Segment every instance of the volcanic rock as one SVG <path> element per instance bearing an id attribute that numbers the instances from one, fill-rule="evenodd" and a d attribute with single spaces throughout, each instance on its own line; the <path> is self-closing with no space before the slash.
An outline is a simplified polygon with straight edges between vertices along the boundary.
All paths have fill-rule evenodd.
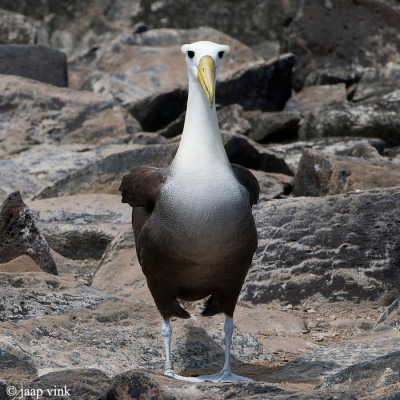
<path id="1" fill-rule="evenodd" d="M 311 111 L 324 105 L 334 102 L 341 102 L 346 101 L 346 88 L 344 84 L 337 84 L 333 85 L 309 86 L 302 89 L 301 91 L 290 98 L 285 105 L 284 110 L 286 111 L 297 112 L 304 114 L 309 111 Z"/>
<path id="2" fill-rule="evenodd" d="M 279 142 L 291 140 L 296 138 L 298 133 L 298 128 L 300 120 L 300 116 L 299 113 L 293 112 L 282 111 L 280 112 L 266 112 L 262 113 L 258 112 L 248 112 L 245 116 L 249 121 L 251 125 L 248 136 L 252 139 L 258 142 Z"/>
<path id="3" fill-rule="evenodd" d="M 300 129 L 299 136 L 300 139 L 307 139 L 331 136 L 344 136 L 377 137 L 383 139 L 390 145 L 400 145 L 400 137 L 398 133 L 400 127 L 400 91 L 395 91 L 373 102 L 366 102 L 362 104 L 352 104 L 348 102 L 335 103 L 323 106 L 307 114 Z"/>
<path id="4" fill-rule="evenodd" d="M 140 165 L 150 164 L 157 167 L 167 167 L 172 161 L 177 149 L 177 145 L 175 144 L 157 145 L 149 145 L 145 146 L 139 145 L 128 147 L 126 151 L 113 153 L 105 157 L 88 164 L 82 168 L 78 169 L 55 182 L 55 183 L 41 190 L 34 198 L 41 199 L 76 194 L 95 193 L 119 194 L 118 190 L 123 176 L 134 168 Z"/>
<path id="5" fill-rule="evenodd" d="M 8 74 L 20 76 L 40 81 L 49 84 L 61 87 L 68 87 L 66 55 L 58 50 L 40 45 L 25 45 L 19 44 L 17 45 L 0 45 L 0 74 Z"/>
<path id="6" fill-rule="evenodd" d="M 42 270 L 52 274 L 57 274 L 56 266 L 49 249 L 47 242 L 38 228 L 34 217 L 32 213 L 22 200 L 19 192 L 14 192 L 5 200 L 0 210 L 0 259 L 2 263 L 10 261 L 21 255 L 27 255 L 33 259 Z"/>
<path id="7" fill-rule="evenodd" d="M 326 154 L 308 149 L 304 151 L 297 170 L 294 180 L 293 192 L 295 196 L 319 196 L 332 195 L 351 191 L 378 188 L 384 188 L 400 186 L 400 166 L 394 163 L 382 159 L 373 147 L 375 158 L 371 159 L 343 156 L 335 156 Z M 356 148 L 353 152 L 364 154 L 361 148 Z"/>
<path id="8" fill-rule="evenodd" d="M 0 159 L 27 149 L 34 145 L 46 143 L 58 144 L 63 143 L 99 144 L 112 143 L 123 143 L 129 139 L 131 134 L 139 130 L 138 123 L 109 96 L 57 87 L 40 82 L 10 75 L 0 75 L 0 106 L 2 110 L 0 130 Z"/>
<path id="9" fill-rule="evenodd" d="M 356 303 L 365 300 L 378 302 L 391 293 L 396 292 L 399 275 L 400 249 L 398 239 L 400 225 L 398 220 L 400 193 L 400 188 L 390 188 L 365 191 L 321 198 L 298 198 L 263 202 L 256 206 L 254 212 L 259 235 L 259 246 L 254 257 L 253 265 L 249 272 L 240 299 L 264 304 L 276 299 L 296 304 L 307 298 L 320 297 L 335 301 L 347 299 Z"/>
<path id="10" fill-rule="evenodd" d="M 80 399 L 95 400 L 107 398 L 107 394 L 112 380 L 102 371 L 95 369 L 69 369 L 60 371 L 48 373 L 37 378 L 24 387 L 24 390 L 30 391 L 36 395 L 26 396 L 26 400 L 36 400 L 38 392 L 43 394 L 39 397 L 46 399 L 71 399 L 76 400 Z M 37 391 L 42 389 L 42 392 Z"/>

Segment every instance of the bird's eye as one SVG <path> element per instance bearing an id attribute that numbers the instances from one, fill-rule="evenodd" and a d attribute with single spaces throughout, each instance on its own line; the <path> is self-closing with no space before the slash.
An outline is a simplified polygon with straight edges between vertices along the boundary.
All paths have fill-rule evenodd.
<path id="1" fill-rule="evenodd" d="M 224 55 L 224 51 L 220 51 L 218 54 L 219 58 L 222 59 Z"/>
<path id="2" fill-rule="evenodd" d="M 194 51 L 188 51 L 187 53 L 188 57 L 192 59 L 193 58 L 195 54 Z"/>

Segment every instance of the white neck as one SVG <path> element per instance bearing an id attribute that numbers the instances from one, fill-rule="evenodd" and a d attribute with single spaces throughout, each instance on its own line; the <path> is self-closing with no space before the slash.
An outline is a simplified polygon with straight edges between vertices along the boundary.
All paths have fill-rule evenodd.
<path id="1" fill-rule="evenodd" d="M 214 168 L 223 165 L 230 165 L 220 136 L 216 112 L 215 101 L 211 109 L 207 98 L 200 84 L 189 79 L 189 90 L 185 122 L 183 132 L 177 153 L 171 166 L 173 170 L 205 168 Z"/>

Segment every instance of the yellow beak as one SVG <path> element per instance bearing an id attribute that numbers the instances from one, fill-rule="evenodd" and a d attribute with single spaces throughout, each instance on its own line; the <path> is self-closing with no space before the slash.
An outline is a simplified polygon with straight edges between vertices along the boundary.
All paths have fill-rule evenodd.
<path id="1" fill-rule="evenodd" d="M 203 56 L 200 60 L 198 68 L 198 80 L 202 87 L 209 101 L 210 108 L 212 108 L 214 100 L 214 92 L 215 70 L 215 64 L 213 58 L 209 56 Z"/>

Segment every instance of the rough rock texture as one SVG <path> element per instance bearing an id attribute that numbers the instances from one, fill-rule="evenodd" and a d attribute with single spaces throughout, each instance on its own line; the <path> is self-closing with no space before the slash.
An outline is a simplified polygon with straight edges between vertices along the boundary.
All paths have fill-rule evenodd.
<path id="1" fill-rule="evenodd" d="M 300 198 L 262 203 L 255 210 L 256 223 L 259 231 L 259 244 L 240 299 L 261 303 L 266 303 L 277 298 L 295 304 L 313 296 L 320 296 L 333 300 L 347 299 L 357 302 L 365 299 L 377 301 L 386 293 L 398 291 L 400 252 L 398 237 L 400 224 L 398 219 L 400 192 L 400 188 L 392 188 L 320 198 Z"/>
<path id="2" fill-rule="evenodd" d="M 344 103 L 335 103 L 323 106 L 307 114 L 301 127 L 299 134 L 300 139 L 308 139 L 329 136 L 348 136 L 377 137 L 385 140 L 390 145 L 399 145 L 400 141 L 400 137 L 398 134 L 400 127 L 400 91 L 398 90 L 382 97 L 377 101 L 360 104 Z"/>
<path id="3" fill-rule="evenodd" d="M 22 199 L 19 192 L 14 192 L 5 200 L 0 210 L 0 259 L 2 263 L 10 261 L 17 257 L 25 254 L 32 258 L 42 270 L 53 274 L 57 274 L 57 270 L 56 265 L 51 255 L 47 242 L 39 230 L 33 215 Z"/>
<path id="4" fill-rule="evenodd" d="M 321 387 L 339 390 L 342 389 L 354 392 L 364 393 L 370 390 L 376 398 L 380 395 L 385 395 L 388 391 L 392 392 L 396 389 L 400 392 L 400 352 L 396 351 L 385 356 L 379 357 L 371 361 L 367 361 L 353 365 L 326 379 Z"/>
<path id="5" fill-rule="evenodd" d="M 253 398 L 249 396 L 258 395 L 269 396 L 284 391 L 275 385 L 262 382 L 255 382 L 243 384 L 237 383 L 220 385 L 222 384 L 204 383 L 197 384 L 185 382 L 180 382 L 166 377 L 162 377 L 142 370 L 134 370 L 114 377 L 113 393 L 110 397 L 111 400 L 124 399 L 134 399 L 143 400 L 153 398 L 182 400 L 187 399 L 187 393 L 190 392 L 190 398 L 195 399 L 216 398 L 214 399 L 245 398 Z"/>
<path id="6" fill-rule="evenodd" d="M 55 49 L 39 45 L 0 45 L 0 74 L 7 74 L 21 76 L 57 86 L 64 87 L 68 86 L 67 66 L 66 61 L 66 55 Z"/>
<path id="7" fill-rule="evenodd" d="M 285 54 L 269 61 L 253 63 L 232 73 L 226 73 L 217 78 L 216 93 L 216 102 L 222 106 L 237 104 L 241 105 L 245 110 L 252 110 L 259 109 L 265 111 L 275 111 L 282 110 L 291 93 L 291 72 L 296 58 L 291 54 Z M 126 104 L 127 109 L 139 120 L 144 130 L 155 131 L 169 124 L 185 111 L 187 100 L 187 89 L 180 87 L 145 95 L 143 99 Z"/>
<path id="8" fill-rule="evenodd" d="M 333 195 L 358 190 L 393 187 L 400 185 L 400 166 L 380 158 L 369 159 L 344 156 L 332 156 L 308 149 L 304 151 L 301 159 L 294 179 L 293 192 L 294 196 L 318 196 Z M 361 155 L 366 153 L 359 146 L 352 151 Z"/>
<path id="9" fill-rule="evenodd" d="M 292 96 L 285 105 L 284 110 L 286 111 L 299 112 L 303 114 L 307 112 L 333 102 L 340 102 L 346 101 L 346 88 L 344 84 L 336 84 L 334 85 L 330 85 L 310 86 L 306 87 L 300 92 Z"/>
<path id="10" fill-rule="evenodd" d="M 398 21 L 400 17 L 400 6 L 389 1 L 373 0 L 354 3 L 344 0 L 307 3 L 302 1 L 297 2 L 296 15 L 286 30 L 283 48 L 296 54 L 299 60 L 295 74 L 295 87 L 301 87 L 306 76 L 317 67 L 332 67 L 356 65 L 371 66 L 380 66 L 390 62 L 399 63 L 400 35 L 398 29 Z"/>
<path id="11" fill-rule="evenodd" d="M 116 143 L 122 143 L 129 139 L 131 134 L 139 130 L 138 124 L 123 108 L 118 105 L 112 97 L 57 87 L 39 82 L 9 75 L 0 75 L 0 108 L 2 112 L 0 116 L 0 160 L 8 155 L 17 153 L 32 146 L 47 143 L 88 143 L 93 144 Z"/>
<path id="12" fill-rule="evenodd" d="M 33 400 L 37 398 L 38 390 L 43 390 L 41 398 L 54 399 L 83 399 L 92 400 L 105 399 L 109 390 L 111 379 L 102 371 L 95 369 L 72 369 L 49 373 L 35 379 L 23 389 L 31 391 L 35 395 L 26 397 L 26 400 Z"/>
<path id="13" fill-rule="evenodd" d="M 180 47 L 184 43 L 191 43 L 200 37 L 204 40 L 211 40 L 216 42 L 229 44 L 232 48 L 232 52 L 226 56 L 227 61 L 225 64 L 224 73 L 232 72 L 245 65 L 258 59 L 248 47 L 229 36 L 210 28 L 201 28 L 185 30 L 165 29 L 146 31 L 139 33 L 130 33 L 123 34 L 112 41 L 104 43 L 84 56 L 80 57 L 70 64 L 70 75 L 74 88 L 92 90 L 96 92 L 111 94 L 125 105 L 132 109 L 135 104 L 144 100 L 148 97 L 153 97 L 172 90 L 178 87 L 185 88 L 187 84 L 187 70 Z"/>
<path id="14" fill-rule="evenodd" d="M 36 44 L 38 37 L 38 30 L 36 26 L 27 18 L 24 15 L 7 11 L 0 8 L 0 44 Z"/>
<path id="15" fill-rule="evenodd" d="M 177 144 L 169 144 L 167 145 L 154 145 L 144 146 L 138 145 L 126 151 L 114 153 L 91 163 L 84 167 L 76 170 L 40 191 L 36 196 L 37 199 L 41 199 L 66 195 L 89 193 L 101 193 L 118 194 L 118 189 L 123 176 L 137 166 L 146 164 L 150 164 L 159 167 L 167 167 L 173 159 L 177 148 Z"/>
<path id="16" fill-rule="evenodd" d="M 100 259 L 113 238 L 118 235 L 123 224 L 129 226 L 131 210 L 122 203 L 119 195 L 92 194 L 84 194 L 80 195 L 69 196 L 32 201 L 28 203 L 35 216 L 39 226 L 51 248 L 63 256 L 73 260 Z"/>
<path id="17" fill-rule="evenodd" d="M 300 115 L 295 112 L 267 112 L 261 113 L 257 112 L 247 113 L 246 116 L 250 123 L 251 127 L 249 130 L 248 136 L 252 139 L 258 142 L 281 142 L 297 138 Z"/>
<path id="18" fill-rule="evenodd" d="M 31 354 L 36 366 L 39 370 L 57 368 L 90 368 L 95 367 L 110 375 L 114 375 L 133 368 L 144 368 L 157 371 L 164 367 L 164 352 L 161 331 L 161 320 L 155 306 L 134 299 L 126 300 L 122 297 L 111 296 L 87 287 L 81 282 L 75 283 L 71 279 L 49 276 L 43 273 L 3 274 L 0 274 L 1 302 L 4 306 L 0 313 L 2 342 L 6 350 L 12 352 L 23 349 Z M 211 318 L 202 317 L 196 312 L 193 319 L 173 321 L 173 333 L 172 345 L 176 370 L 185 373 L 201 373 L 220 368 L 223 361 L 224 348 L 222 339 L 224 319 L 222 315 Z M 273 359 L 260 342 L 254 332 L 244 332 L 245 325 L 235 330 L 232 351 L 233 365 L 240 369 L 244 363 L 269 361 Z"/>
<path id="19" fill-rule="evenodd" d="M 21 354 L 21 351 L 18 356 L 2 349 L 0 349 L 0 385 L 2 380 L 11 385 L 23 385 L 29 382 L 37 376 L 37 369 L 33 364 L 31 359 L 25 354 Z"/>

